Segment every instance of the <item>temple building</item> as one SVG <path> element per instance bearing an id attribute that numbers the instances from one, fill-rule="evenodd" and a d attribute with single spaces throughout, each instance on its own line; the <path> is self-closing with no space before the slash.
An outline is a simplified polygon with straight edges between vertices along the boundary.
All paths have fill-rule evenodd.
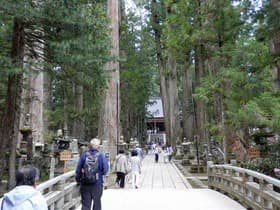
<path id="1" fill-rule="evenodd" d="M 149 100 L 149 104 L 147 104 L 147 113 L 148 113 L 146 118 L 147 128 L 147 136 L 148 134 L 147 143 L 153 142 L 162 145 L 166 143 L 165 127 L 164 122 L 164 118 L 163 107 L 161 98 L 157 97 L 156 98 L 152 98 Z"/>

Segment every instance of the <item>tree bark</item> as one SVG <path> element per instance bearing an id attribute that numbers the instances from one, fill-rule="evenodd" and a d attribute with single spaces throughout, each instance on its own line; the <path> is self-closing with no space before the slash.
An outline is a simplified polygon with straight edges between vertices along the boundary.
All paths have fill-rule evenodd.
<path id="1" fill-rule="evenodd" d="M 43 102 L 43 120 L 44 129 L 43 133 L 46 134 L 49 132 L 49 114 L 51 110 L 53 105 L 52 102 L 52 81 L 51 77 L 48 72 L 44 72 L 44 85 Z"/>
<path id="2" fill-rule="evenodd" d="M 75 94 L 74 102 L 75 110 L 77 117 L 75 117 L 73 124 L 73 128 L 72 135 L 76 138 L 80 139 L 84 139 L 85 135 L 85 127 L 82 114 L 83 114 L 83 86 L 78 84 L 75 84 L 75 91 L 74 96 Z"/>
<path id="3" fill-rule="evenodd" d="M 15 168 L 16 152 L 16 148 L 18 140 L 19 129 L 20 113 L 20 105 L 22 89 L 22 73 L 11 73 L 8 78 L 7 89 L 7 95 L 5 109 L 6 110 L 3 119 L 1 134 L 1 153 L 0 151 L 1 159 L 1 163 L 0 165 L 1 169 L 0 171 L 2 179 L 3 172 L 5 165 L 6 155 L 9 154 L 9 177 L 8 184 L 9 190 L 15 186 L 15 174 L 16 166 Z M 15 18 L 14 21 L 12 41 L 12 46 L 11 57 L 14 65 L 19 68 L 22 68 L 23 64 L 24 48 L 24 38 L 25 40 L 24 31 L 24 23 L 22 20 Z"/>
<path id="4" fill-rule="evenodd" d="M 203 101 L 199 100 L 195 100 L 194 103 L 194 110 L 195 118 L 194 116 L 195 121 L 194 125 L 195 127 L 195 131 L 196 139 L 199 143 L 201 147 L 201 143 L 206 142 L 206 132 L 205 128 L 206 116 L 205 104 Z M 195 59 L 194 57 L 195 63 L 195 88 L 199 87 L 201 78 L 203 77 L 204 73 L 204 65 L 205 59 L 203 54 L 205 50 L 204 43 L 200 42 L 195 47 Z M 198 26 L 202 29 L 204 24 L 202 21 L 202 14 L 201 9 L 202 11 L 202 5 L 204 1 L 200 0 L 198 0 L 198 16 L 196 21 Z"/>
<path id="5" fill-rule="evenodd" d="M 24 66 L 30 71 L 24 75 L 25 79 L 24 84 L 23 95 L 23 99 L 22 105 L 23 109 L 20 126 L 24 126 L 24 120 L 27 113 L 30 117 L 29 125 L 32 130 L 32 144 L 37 143 L 44 144 L 43 132 L 44 134 L 43 106 L 44 96 L 44 84 L 43 61 L 43 53 L 44 45 L 42 39 L 30 39 L 25 45 Z M 42 37 L 43 33 L 43 29 L 38 29 L 34 30 L 32 29 L 30 30 L 26 30 L 26 37 L 31 36 Z M 31 151 L 32 153 L 35 151 Z"/>
<path id="6" fill-rule="evenodd" d="M 206 141 L 205 122 L 206 118 L 205 105 L 203 101 L 199 100 L 195 100 L 194 103 L 194 122 L 196 139 L 200 145 L 199 150 L 200 148 L 202 143 Z M 203 75 L 203 63 L 204 61 L 202 57 L 202 53 L 203 51 L 202 46 L 197 46 L 195 50 L 195 87 L 199 87 L 201 78 Z"/>
<path id="7" fill-rule="evenodd" d="M 169 105 L 168 101 L 169 101 L 168 89 L 168 85 L 165 74 L 166 62 L 162 54 L 163 54 L 162 49 L 161 36 L 160 21 L 159 15 L 157 12 L 157 4 L 158 4 L 156 0 L 152 0 L 151 6 L 151 10 L 152 16 L 153 28 L 155 35 L 156 50 L 157 56 L 157 62 L 159 71 L 160 79 L 160 90 L 163 108 L 164 116 L 164 120 L 166 136 L 166 141 L 170 141 L 171 137 L 170 136 L 170 120 L 169 122 L 170 116 Z"/>
<path id="8" fill-rule="evenodd" d="M 169 108 L 170 114 L 169 112 L 170 128 L 170 138 L 168 144 L 172 145 L 174 149 L 176 145 L 177 140 L 179 142 L 181 138 L 180 137 L 180 132 L 181 128 L 180 124 L 179 105 L 178 91 L 177 82 L 177 75 L 176 60 L 171 54 L 168 60 L 168 66 L 169 72 L 168 76 L 169 90 Z"/>
<path id="9" fill-rule="evenodd" d="M 280 63 L 279 59 L 274 59 L 276 60 L 273 64 L 273 71 L 274 83 L 275 91 L 276 89 L 279 93 L 280 89 Z M 278 49 L 277 49 L 279 54 L 280 54 L 280 39 L 278 42 Z M 279 34 L 278 39 L 280 35 L 280 31 Z M 275 45 L 274 43 L 273 45 Z M 277 56 L 279 57 L 280 57 L 280 56 Z"/>
<path id="10" fill-rule="evenodd" d="M 181 128 L 180 121 L 179 104 L 178 89 L 177 82 L 178 84 L 177 77 L 177 64 L 176 59 L 174 54 L 175 50 L 171 47 L 167 48 L 168 54 L 167 64 L 168 70 L 168 89 L 169 99 L 168 104 L 169 102 L 169 106 L 170 134 L 170 138 L 168 144 L 172 145 L 174 149 L 176 145 L 176 142 L 180 142 L 181 138 Z M 173 33 L 172 32 L 174 26 L 169 22 L 167 26 L 169 33 Z M 173 8 L 169 5 L 167 9 L 167 15 L 171 15 L 173 13 L 172 9 Z M 169 4 L 171 4 L 175 3 L 175 1 L 174 1 Z"/>
<path id="11" fill-rule="evenodd" d="M 67 108 L 68 103 L 67 88 L 67 81 L 68 80 L 64 81 L 63 94 L 63 116 L 64 114 L 63 123 L 63 134 L 64 136 L 68 136 L 69 128 L 69 123 Z"/>
<path id="12" fill-rule="evenodd" d="M 169 142 L 171 139 L 171 132 L 170 128 L 171 128 L 170 124 L 170 120 L 169 101 L 168 88 L 168 84 L 165 76 L 164 69 L 165 64 L 161 62 L 158 65 L 160 76 L 160 90 L 162 102 L 164 115 L 164 120 L 166 137 L 166 141 Z"/>
<path id="13" fill-rule="evenodd" d="M 191 71 L 189 67 L 190 65 L 187 60 L 183 74 L 183 87 L 182 112 L 183 118 L 182 116 L 183 126 L 183 131 L 182 136 L 189 140 L 193 138 L 193 133 L 194 135 L 193 128 L 194 128 L 193 123 L 193 118 L 194 110 L 193 112 L 192 87 L 192 82 Z"/>
<path id="14" fill-rule="evenodd" d="M 270 52 L 275 59 L 274 58 L 275 62 L 273 64 L 273 72 L 274 82 L 274 86 L 277 91 L 280 91 L 280 61 L 279 56 L 280 58 L 280 31 L 274 30 L 272 33 L 272 37 L 270 45 Z M 270 5 L 271 3 L 271 8 L 274 8 L 275 10 L 280 9 L 280 2 L 277 0 L 271 0 Z"/>
<path id="15" fill-rule="evenodd" d="M 117 153 L 116 148 L 116 144 L 119 138 L 120 123 L 119 110 L 120 105 L 119 96 L 119 60 L 118 62 L 119 56 L 119 14 L 120 10 L 119 5 L 119 1 L 113 0 L 108 0 L 108 14 L 110 22 L 111 52 L 111 56 L 112 60 L 106 64 L 106 68 L 109 80 L 107 88 L 104 94 L 104 99 L 100 116 L 99 124 L 98 135 L 101 140 L 108 140 L 108 148 L 103 148 L 110 153 L 113 158 Z"/>

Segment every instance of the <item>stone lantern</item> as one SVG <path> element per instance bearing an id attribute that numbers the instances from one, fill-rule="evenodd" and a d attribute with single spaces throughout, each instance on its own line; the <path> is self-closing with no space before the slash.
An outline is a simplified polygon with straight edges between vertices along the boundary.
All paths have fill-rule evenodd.
<path id="1" fill-rule="evenodd" d="M 180 141 L 177 141 L 176 144 L 176 154 L 175 159 L 182 160 L 184 154 L 183 154 L 182 150 L 182 146 Z M 187 139 L 184 137 L 183 140 L 184 141 Z"/>
<path id="2" fill-rule="evenodd" d="M 139 143 L 137 139 L 138 138 L 134 138 L 134 146 L 135 148 L 138 144 L 139 146 Z"/>
<path id="3" fill-rule="evenodd" d="M 31 160 L 33 157 L 33 144 L 32 129 L 30 123 L 30 114 L 26 114 L 24 121 L 24 125 L 23 126 L 20 130 L 21 133 L 23 137 L 21 142 L 21 146 L 20 146 L 23 151 L 26 152 L 26 156 L 27 160 Z"/>
<path id="4" fill-rule="evenodd" d="M 127 145 L 124 141 L 124 140 L 123 136 L 120 136 L 120 138 L 117 144 L 118 152 L 121 150 L 125 150 L 124 151 L 126 150 L 126 145 Z"/>
<path id="5" fill-rule="evenodd" d="M 25 148 L 20 148 L 22 149 L 26 149 L 27 160 L 31 160 L 33 156 L 33 145 L 32 130 L 31 128 L 23 127 L 25 128 L 21 128 L 20 131 L 23 137 L 21 143 L 23 146 L 25 143 Z"/>
<path id="6" fill-rule="evenodd" d="M 190 150 L 190 148 L 191 142 L 187 141 L 187 140 L 185 137 L 184 140 L 182 144 L 182 148 L 184 156 L 189 154 Z"/>
<path id="7" fill-rule="evenodd" d="M 190 161 L 189 157 L 190 153 L 190 147 L 192 143 L 187 141 L 187 140 L 185 137 L 184 140 L 181 147 L 182 147 L 183 152 L 183 156 L 182 165 L 190 165 Z"/>
<path id="8" fill-rule="evenodd" d="M 129 145 L 129 149 L 133 149 L 134 145 L 134 143 L 133 138 L 130 138 Z"/>
<path id="9" fill-rule="evenodd" d="M 138 143 L 137 138 L 130 138 L 129 147 L 131 149 L 135 149 L 135 148 Z"/>

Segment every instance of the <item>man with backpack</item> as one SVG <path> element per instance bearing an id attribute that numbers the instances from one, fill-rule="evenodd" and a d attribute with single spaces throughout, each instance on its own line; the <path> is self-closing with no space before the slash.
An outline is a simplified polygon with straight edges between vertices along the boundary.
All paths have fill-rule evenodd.
<path id="1" fill-rule="evenodd" d="M 101 198 L 103 191 L 103 177 L 108 171 L 109 165 L 108 167 L 108 162 L 103 153 L 99 152 L 100 139 L 95 138 L 90 141 L 90 149 L 84 152 L 81 156 L 76 169 L 76 181 L 81 184 L 81 192 L 82 206 L 82 210 L 101 210 Z M 91 208 L 92 204 L 93 200 L 93 208 Z"/>

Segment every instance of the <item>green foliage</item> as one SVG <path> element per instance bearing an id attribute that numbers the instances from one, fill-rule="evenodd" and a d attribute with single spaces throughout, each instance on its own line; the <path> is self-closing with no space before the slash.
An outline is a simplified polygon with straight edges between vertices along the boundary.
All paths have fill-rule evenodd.
<path id="1" fill-rule="evenodd" d="M 51 93 L 52 97 L 51 110 L 46 110 L 50 124 L 50 128 L 54 130 L 61 128 L 65 120 L 65 112 L 70 122 L 77 117 L 84 117 L 86 124 L 93 121 L 88 119 L 94 118 L 97 122 L 97 115 L 101 93 L 105 86 L 106 80 L 106 76 L 103 68 L 108 60 L 109 48 L 108 28 L 106 0 L 93 1 L 90 5 L 88 1 L 76 0 L 67 1 L 61 0 L 54 1 L 48 0 L 38 3 L 37 4 L 31 1 L 0 1 L 0 13 L 2 14 L 0 20 L 0 44 L 1 48 L 0 59 L 0 118 L 4 108 L 7 76 L 11 74 L 22 73 L 22 69 L 13 68 L 10 60 L 12 23 L 14 18 L 19 18 L 24 22 L 27 46 L 32 47 L 34 40 L 44 42 L 44 51 L 43 55 L 45 70 L 52 80 L 52 88 Z M 83 116 L 78 116 L 74 109 L 74 101 L 73 86 L 80 85 L 84 87 L 84 111 Z M 41 29 L 42 33 L 34 35 L 33 30 Z M 68 104 L 66 105 L 63 101 L 67 98 Z M 25 70 L 28 74 L 28 65 Z M 94 132 L 91 128 L 88 133 Z"/>
<path id="2" fill-rule="evenodd" d="M 250 161 L 245 162 L 241 164 L 241 167 L 243 167 L 247 169 L 253 170 L 270 176 L 275 177 L 274 171 L 274 167 L 275 168 L 279 167 L 279 161 L 270 159 L 271 158 L 257 158 L 257 159 Z"/>
<path id="3" fill-rule="evenodd" d="M 64 112 L 68 113 L 69 122 L 73 122 L 76 118 L 84 119 L 85 125 L 88 129 L 86 135 L 91 136 L 95 135 L 98 118 L 98 110 L 101 93 L 105 86 L 106 82 L 106 76 L 104 70 L 105 63 L 108 61 L 109 46 L 109 42 L 107 26 L 106 8 L 102 2 L 89 5 L 85 4 L 81 5 L 72 6 L 68 8 L 70 16 L 65 16 L 60 21 L 64 20 L 66 24 L 56 23 L 50 29 L 51 34 L 48 47 L 48 51 L 51 58 L 51 66 L 53 82 L 56 87 L 53 92 L 54 98 L 53 102 L 56 108 L 53 113 L 52 121 L 53 126 L 57 128 L 62 127 L 64 120 Z M 72 90 L 75 85 L 83 85 L 84 106 L 84 110 L 81 117 L 74 109 L 74 97 Z M 66 96 L 68 104 L 65 108 L 63 101 Z M 95 127 L 93 130 L 91 123 L 93 123 L 91 117 L 95 122 Z M 50 16 L 53 9 L 48 10 Z M 68 124 L 71 128 L 71 123 Z"/>
<path id="4" fill-rule="evenodd" d="M 120 62 L 121 68 L 120 76 L 121 80 L 121 118 L 124 127 L 131 126 L 131 128 L 135 128 L 140 123 L 137 119 L 143 121 L 145 118 L 145 106 L 151 96 L 155 94 L 156 90 L 158 89 L 156 81 L 156 73 L 154 47 L 154 43 L 149 31 L 149 27 L 139 19 L 139 17 L 129 14 L 121 26 L 121 37 L 120 44 L 123 55 Z M 135 121 L 129 125 L 125 125 L 126 119 L 129 115 L 135 117 Z"/>
<path id="5" fill-rule="evenodd" d="M 195 44 L 195 32 L 197 28 L 194 24 L 194 17 L 193 15 L 196 11 L 197 6 L 198 6 L 196 1 L 192 1 L 182 0 L 175 3 L 172 1 L 165 1 L 165 10 L 170 10 L 168 14 L 164 20 L 163 29 L 163 35 L 162 40 L 166 47 L 164 48 L 169 50 L 168 51 L 172 51 L 172 53 L 178 60 L 182 59 L 183 61 L 186 57 Z M 167 51 L 164 53 L 167 54 Z"/>
<path id="6" fill-rule="evenodd" d="M 226 44 L 222 49 L 222 54 L 218 53 L 217 56 L 227 58 L 226 66 L 218 69 L 215 75 L 208 75 L 201 79 L 201 85 L 196 90 L 195 98 L 203 101 L 210 106 L 209 111 L 214 111 L 210 108 L 213 106 L 217 96 L 220 96 L 223 100 L 227 109 L 226 112 L 227 119 L 226 123 L 232 128 L 241 129 L 244 127 L 257 126 L 267 126 L 276 128 L 279 127 L 277 112 L 271 110 L 276 110 L 277 104 L 277 96 L 271 92 L 272 90 L 272 82 L 271 69 L 269 66 L 271 59 L 267 48 L 264 44 L 252 39 L 242 39 L 233 45 Z M 264 106 L 268 104 L 268 108 Z M 271 103 L 267 101 L 273 101 Z"/>
<path id="7" fill-rule="evenodd" d="M 271 70 L 269 67 L 270 59 L 267 48 L 264 45 L 253 40 L 248 40 L 245 44 L 240 46 L 240 49 L 236 48 L 238 53 L 233 56 L 233 61 L 232 65 L 236 66 L 235 69 L 222 74 L 222 77 L 229 81 L 231 88 L 224 93 L 226 103 L 228 110 L 227 112 L 230 123 L 237 128 L 241 126 L 257 126 L 264 125 L 271 126 L 270 120 L 268 120 L 268 116 L 272 116 L 263 105 L 262 101 L 267 101 L 268 98 L 263 97 L 271 91 L 272 91 Z M 270 101 L 274 98 L 272 93 Z"/>
<path id="8" fill-rule="evenodd" d="M 280 25 L 278 20 L 280 15 L 280 11 L 279 6 L 277 8 L 277 4 L 275 0 L 274 4 L 273 6 L 273 1 L 264 0 L 263 3 L 263 7 L 260 8 L 256 13 L 254 17 L 254 21 L 258 24 L 256 30 L 256 36 L 259 41 L 264 41 L 269 42 L 274 35 L 275 37 L 275 33 L 279 32 L 280 28 Z"/>
<path id="9" fill-rule="evenodd" d="M 221 120 L 217 113 L 218 105 L 222 104 L 224 109 L 225 123 L 232 130 L 250 127 L 263 126 L 271 127 L 278 132 L 280 128 L 279 93 L 273 91 L 271 65 L 278 57 L 271 58 L 267 44 L 271 38 L 279 29 L 279 10 L 272 7 L 269 1 L 264 1 L 263 7 L 258 10 L 248 1 L 235 2 L 219 0 L 212 1 L 174 0 L 158 0 L 152 5 L 147 1 L 141 1 L 137 2 L 146 8 L 153 9 L 157 20 L 155 29 L 162 32 L 162 49 L 165 56 L 171 54 L 176 58 L 178 69 L 183 70 L 186 63 L 190 66 L 193 72 L 193 79 L 196 72 L 194 58 L 198 55 L 202 60 L 203 71 L 198 81 L 193 82 L 195 89 L 194 100 L 202 101 L 206 105 L 207 119 L 205 126 L 211 134 L 221 135 Z M 114 58 L 109 58 L 109 47 L 106 1 L 102 0 L 89 2 L 82 0 L 48 0 L 36 5 L 34 1 L 20 0 L 0 0 L 0 44 L 1 48 L 0 57 L 0 117 L 4 110 L 7 76 L 13 74 L 22 73 L 22 69 L 14 68 L 11 63 L 10 55 L 11 49 L 11 36 L 14 18 L 21 18 L 25 23 L 28 46 L 33 38 L 30 32 L 41 28 L 43 32 L 37 39 L 45 41 L 44 53 L 45 69 L 52 78 L 52 110 L 48 110 L 50 121 L 50 126 L 53 130 L 62 127 L 66 111 L 70 122 L 77 118 L 84 118 L 89 135 L 93 135 L 97 127 L 98 112 L 102 95 L 107 78 L 103 68 L 107 61 Z M 156 61 L 154 37 L 150 24 L 155 24 L 152 17 L 148 23 L 141 21 L 139 17 L 129 14 L 121 26 L 121 88 L 122 120 L 127 112 L 143 117 L 145 113 L 145 106 L 150 96 L 159 96 L 158 76 L 156 69 Z M 81 117 L 74 109 L 74 97 L 73 88 L 81 84 L 84 88 L 84 109 Z M 66 97 L 68 104 L 64 104 Z M 184 74 L 179 72 L 180 77 Z M 28 68 L 23 71 L 28 72 Z"/>

